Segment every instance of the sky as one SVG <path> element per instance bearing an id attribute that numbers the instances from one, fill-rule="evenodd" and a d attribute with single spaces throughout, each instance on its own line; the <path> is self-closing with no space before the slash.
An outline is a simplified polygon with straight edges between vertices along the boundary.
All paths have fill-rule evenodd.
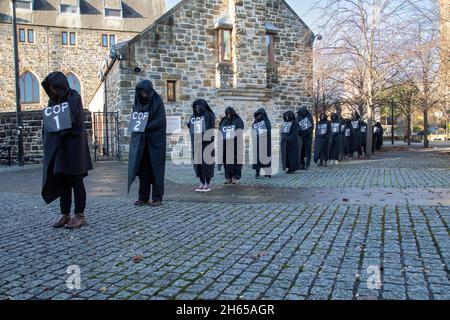
<path id="1" fill-rule="evenodd" d="M 317 13 L 313 12 L 310 11 L 310 8 L 318 1 L 316 0 L 286 0 L 289 4 L 297 13 L 308 25 L 309 26 L 314 29 L 315 22 L 319 19 L 318 18 Z M 167 8 L 169 9 L 171 8 L 179 2 L 179 0 L 166 0 L 167 2 Z"/>

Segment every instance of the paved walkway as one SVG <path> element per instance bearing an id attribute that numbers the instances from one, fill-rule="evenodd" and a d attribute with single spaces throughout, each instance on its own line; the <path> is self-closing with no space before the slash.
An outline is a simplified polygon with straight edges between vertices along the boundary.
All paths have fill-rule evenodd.
<path id="1" fill-rule="evenodd" d="M 168 200 L 162 208 L 134 208 L 124 192 L 123 163 L 100 164 L 87 181 L 91 196 L 87 209 L 89 225 L 78 231 L 54 230 L 49 227 L 57 216 L 58 204 L 44 206 L 39 195 L 40 169 L 0 173 L 0 196 L 2 224 L 0 237 L 0 299 L 359 299 L 450 299 L 450 228 L 449 161 L 448 155 L 418 152 L 385 153 L 375 161 L 344 164 L 336 168 L 318 169 L 292 176 L 275 177 L 271 180 L 258 180 L 259 187 L 253 188 L 249 170 L 243 182 L 249 185 L 236 188 L 218 186 L 210 196 L 198 195 L 192 192 L 192 169 L 170 167 L 168 171 Z M 69 289 L 65 281 L 73 275 L 66 272 L 69 267 L 80 271 L 81 289 Z M 324 183 L 321 179 L 341 175 L 343 182 Z"/>

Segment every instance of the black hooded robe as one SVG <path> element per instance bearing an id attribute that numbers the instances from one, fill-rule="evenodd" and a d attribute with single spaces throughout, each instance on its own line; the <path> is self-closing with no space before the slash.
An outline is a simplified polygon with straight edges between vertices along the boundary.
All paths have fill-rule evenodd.
<path id="1" fill-rule="evenodd" d="M 345 130 L 344 134 L 345 138 L 344 137 L 345 143 L 345 155 L 348 157 L 352 157 L 354 153 L 353 150 L 354 152 L 353 145 L 354 147 L 353 140 L 354 142 L 353 133 L 353 128 L 350 120 L 346 120 L 345 123 Z"/>
<path id="2" fill-rule="evenodd" d="M 328 161 L 329 145 L 330 142 L 331 128 L 330 122 L 326 120 L 322 120 L 317 123 L 316 128 L 315 136 L 314 159 L 314 163 L 324 162 Z"/>
<path id="3" fill-rule="evenodd" d="M 154 90 L 151 82 L 147 80 L 143 80 L 137 85 L 136 90 L 135 102 L 133 108 L 133 112 L 149 112 L 149 119 L 144 133 L 133 132 L 131 136 L 129 155 L 128 180 L 128 194 L 137 175 L 141 177 L 145 170 L 149 170 L 152 177 L 151 182 L 153 189 L 153 201 L 161 201 L 164 194 L 164 185 L 166 152 L 166 117 L 165 108 L 162 100 L 158 93 Z M 138 90 L 145 90 L 149 95 L 148 101 L 142 105 L 139 101 L 138 96 Z M 144 159 L 149 161 L 147 168 L 140 168 Z M 144 150 L 148 150 L 148 158 L 144 158 Z"/>
<path id="4" fill-rule="evenodd" d="M 365 121 L 361 121 L 360 124 L 361 124 L 360 128 L 361 134 L 361 141 L 362 151 L 366 157 L 367 155 L 367 129 L 368 127 L 366 122 Z"/>
<path id="5" fill-rule="evenodd" d="M 47 132 L 43 125 L 43 145 L 44 151 L 42 196 L 47 205 L 59 198 L 62 194 L 61 180 L 59 175 L 80 176 L 86 177 L 89 171 L 93 169 L 88 142 L 88 139 L 84 123 L 85 117 L 81 98 L 77 91 L 71 89 L 66 77 L 60 72 L 53 72 L 47 76 L 42 85 L 49 97 L 49 107 L 65 102 L 69 104 L 70 111 L 72 122 L 72 128 L 58 132 Z M 54 87 L 58 92 L 56 97 L 50 90 L 50 86 Z"/>
<path id="6" fill-rule="evenodd" d="M 205 141 L 205 132 L 215 128 L 215 115 L 214 113 L 206 101 L 202 99 L 198 99 L 193 104 L 193 114 L 187 126 L 190 130 L 192 153 L 192 157 L 194 164 L 194 168 L 197 178 L 205 178 L 209 179 L 214 177 L 215 162 L 207 163 L 204 158 L 205 154 L 205 149 L 212 147 L 211 157 L 215 158 L 214 149 L 214 137 L 210 137 L 209 141 Z M 195 109 L 197 105 L 201 106 L 203 110 L 202 114 L 196 114 Z M 196 139 L 201 140 L 201 150 L 196 150 Z M 196 123 L 200 126 L 202 126 L 202 133 L 196 133 Z M 195 163 L 196 160 L 201 161 L 201 163 Z"/>
<path id="7" fill-rule="evenodd" d="M 379 151 L 382 149 L 383 143 L 384 131 L 382 126 L 379 122 L 377 123 L 376 123 L 373 129 L 374 133 L 373 134 L 373 144 L 372 149 L 373 147 L 373 151 Z"/>
<path id="8" fill-rule="evenodd" d="M 253 169 L 258 172 L 262 168 L 266 169 L 271 168 L 271 160 L 272 154 L 271 145 L 272 141 L 271 136 L 271 123 L 268 117 L 264 108 L 259 108 L 254 114 L 255 120 L 252 127 L 253 131 L 252 136 L 254 140 L 253 142 L 254 154 L 256 150 L 256 154 L 254 156 L 254 160 Z M 260 151 L 263 143 L 266 143 L 266 152 L 263 153 L 263 156 L 268 158 L 266 159 L 261 159 L 260 155 Z M 264 122 L 266 132 L 259 134 L 260 131 L 257 129 L 260 123 L 261 122 Z M 270 175 L 272 172 L 266 172 L 266 175 Z M 263 119 L 260 121 L 258 119 L 259 116 Z"/>
<path id="9" fill-rule="evenodd" d="M 282 167 L 284 171 L 288 170 L 289 174 L 290 173 L 297 171 L 301 169 L 300 160 L 298 125 L 295 115 L 292 111 L 287 111 L 283 117 L 284 121 L 283 125 L 281 129 L 281 144 L 280 142 L 281 153 Z"/>
<path id="10" fill-rule="evenodd" d="M 341 160 L 345 159 L 346 155 L 345 136 L 346 126 L 345 121 L 341 120 L 341 126 L 339 143 L 340 145 L 340 153 L 339 160 Z"/>
<path id="11" fill-rule="evenodd" d="M 300 159 L 301 169 L 309 168 L 311 162 L 312 148 L 313 137 L 314 125 L 314 121 L 312 116 L 306 107 L 301 107 L 298 112 L 297 117 L 297 122 L 299 125 L 299 145 Z"/>
<path id="12" fill-rule="evenodd" d="M 357 113 L 356 112 L 351 121 L 352 128 L 353 132 L 353 155 L 356 151 L 361 157 L 362 153 L 362 144 L 361 123 L 361 118 L 359 114 Z"/>
<path id="13" fill-rule="evenodd" d="M 244 123 L 242 119 L 233 108 L 229 107 L 225 109 L 225 117 L 220 121 L 219 128 L 221 135 L 219 150 L 220 153 L 219 158 L 224 166 L 226 179 L 232 179 L 241 180 L 242 172 L 244 161 L 244 140 L 243 135 L 244 127 Z M 226 118 L 227 113 L 232 113 L 232 118 L 230 119 Z M 229 153 L 233 152 L 233 159 L 231 162 L 231 156 L 227 159 Z M 241 150 L 238 149 L 240 146 Z"/>
<path id="14" fill-rule="evenodd" d="M 332 115 L 331 124 L 331 130 L 329 156 L 329 160 L 336 160 L 336 161 L 340 160 L 342 152 L 341 149 L 341 141 L 342 137 L 341 132 L 341 122 L 338 115 L 336 113 Z"/>

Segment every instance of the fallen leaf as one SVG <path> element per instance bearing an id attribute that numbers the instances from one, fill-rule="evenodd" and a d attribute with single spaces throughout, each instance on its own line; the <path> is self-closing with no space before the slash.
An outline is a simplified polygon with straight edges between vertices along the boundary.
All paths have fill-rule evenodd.
<path id="1" fill-rule="evenodd" d="M 107 288 L 106 287 L 102 287 L 101 289 L 100 287 L 100 292 L 104 293 L 107 292 Z"/>
<path id="2" fill-rule="evenodd" d="M 346 198 L 342 199 L 343 202 L 349 202 L 350 200 Z"/>
<path id="3" fill-rule="evenodd" d="M 139 256 L 134 256 L 132 259 L 133 262 L 135 263 L 139 263 L 143 261 L 144 260 L 143 256 L 137 255 Z"/>

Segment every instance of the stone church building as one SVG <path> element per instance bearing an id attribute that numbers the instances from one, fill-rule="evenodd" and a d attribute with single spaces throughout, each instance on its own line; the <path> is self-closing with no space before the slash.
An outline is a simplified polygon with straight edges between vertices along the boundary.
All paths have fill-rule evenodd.
<path id="1" fill-rule="evenodd" d="M 105 96 L 107 100 L 108 112 L 118 112 L 120 132 L 120 147 L 122 155 L 127 157 L 129 142 L 128 124 L 134 99 L 134 88 L 141 79 L 152 80 L 156 91 L 160 93 L 166 106 L 168 121 L 169 156 L 179 156 L 181 146 L 188 146 L 189 142 L 178 130 L 184 127 L 192 112 L 192 104 L 195 99 L 202 98 L 208 102 L 218 117 L 223 116 L 225 106 L 233 106 L 244 120 L 247 128 L 251 126 L 254 112 L 261 107 L 265 108 L 276 129 L 280 123 L 283 113 L 289 110 L 297 111 L 300 105 L 312 105 L 312 58 L 314 35 L 308 27 L 289 5 L 284 0 L 184 0 L 132 39 L 117 46 L 105 71 L 106 79 Z M 102 90 L 97 96 L 104 95 Z"/>
<path id="2" fill-rule="evenodd" d="M 72 87 L 80 92 L 85 104 L 91 100 L 100 82 L 98 74 L 103 59 L 108 56 L 111 47 L 118 43 L 131 39 L 166 12 L 165 0 L 17 0 L 18 41 L 19 45 L 21 98 L 23 110 L 40 110 L 47 104 L 47 98 L 40 84 L 47 74 L 53 71 L 61 71 L 66 74 Z M 1 0 L 0 5 L 0 88 L 0 112 L 15 111 L 14 67 L 11 19 L 11 0 Z"/>

